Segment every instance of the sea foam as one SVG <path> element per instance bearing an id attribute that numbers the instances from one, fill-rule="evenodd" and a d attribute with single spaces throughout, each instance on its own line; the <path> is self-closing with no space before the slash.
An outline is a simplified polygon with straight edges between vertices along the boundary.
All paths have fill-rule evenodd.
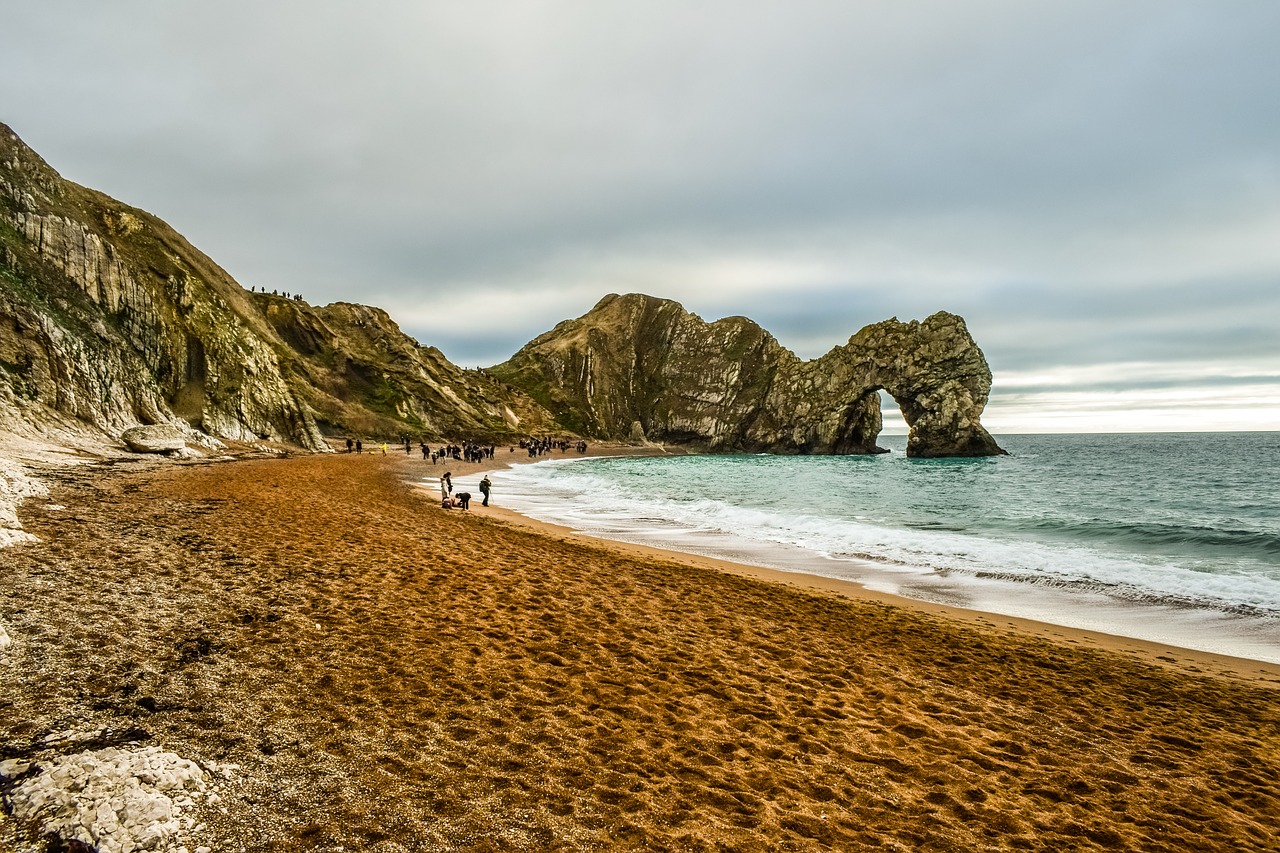
<path id="1" fill-rule="evenodd" d="M 749 561 L 766 566 L 857 580 L 868 586 L 966 606 L 1006 598 L 1035 602 L 1037 591 L 1055 612 L 1114 603 L 1120 611 L 1148 605 L 1150 614 L 1178 609 L 1252 618 L 1245 628 L 1252 638 L 1274 629 L 1280 656 L 1280 528 L 1267 507 L 1276 499 L 1274 478 L 1257 475 L 1280 455 L 1265 439 L 1238 435 L 1236 443 L 1271 449 L 1222 464 L 1176 451 L 1199 445 L 1183 436 L 1036 436 L 1011 438 L 1012 459 L 908 460 L 900 452 L 880 457 L 781 457 L 753 456 L 626 458 L 542 463 L 494 475 L 503 501 L 525 513 L 600 536 Z M 1070 613 L 1055 620 L 1072 624 Z"/>

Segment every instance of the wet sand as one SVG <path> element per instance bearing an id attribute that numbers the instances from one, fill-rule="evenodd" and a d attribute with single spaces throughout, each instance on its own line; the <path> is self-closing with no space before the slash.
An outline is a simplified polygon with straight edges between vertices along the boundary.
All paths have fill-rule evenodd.
<path id="1" fill-rule="evenodd" d="M 156 744 L 198 760 L 237 763 L 243 770 L 190 849 L 307 850 L 1272 850 L 1280 799 L 1280 674 L 1275 667 L 873 596 L 850 585 L 592 540 L 491 509 L 444 510 L 406 482 L 444 470 L 392 451 L 392 456 L 329 456 L 176 466 L 142 462 L 63 471 L 48 498 L 23 504 L 21 521 L 41 542 L 0 551 L 0 616 L 15 641 L 5 656 L 0 741 L 10 751 L 69 726 L 138 727 Z M 476 469 L 450 467 L 470 487 Z"/>

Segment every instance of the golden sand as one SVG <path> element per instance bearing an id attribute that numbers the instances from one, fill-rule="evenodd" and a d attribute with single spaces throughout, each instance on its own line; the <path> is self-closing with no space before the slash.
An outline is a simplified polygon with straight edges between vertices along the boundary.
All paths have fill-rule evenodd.
<path id="1" fill-rule="evenodd" d="M 495 509 L 443 510 L 404 481 L 444 470 L 392 451 L 392 455 L 342 455 L 184 466 L 122 465 L 64 473 L 48 503 L 23 506 L 22 522 L 44 541 L 0 551 L 0 615 L 16 641 L 5 660 L 0 740 L 12 752 L 50 732 L 81 724 L 141 726 L 154 743 L 198 760 L 239 763 L 243 772 L 203 832 L 215 850 L 1013 850 L 1275 850 L 1280 804 L 1280 672 L 1274 667 L 888 600 L 845 585 L 585 540 L 558 528 L 531 526 Z"/>

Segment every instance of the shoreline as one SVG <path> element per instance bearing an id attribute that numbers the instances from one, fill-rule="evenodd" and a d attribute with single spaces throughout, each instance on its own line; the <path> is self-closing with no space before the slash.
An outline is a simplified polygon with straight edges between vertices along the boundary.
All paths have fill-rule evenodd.
<path id="1" fill-rule="evenodd" d="M 882 603 L 953 619 L 980 628 L 994 628 L 1086 647 L 1131 655 L 1158 666 L 1191 673 L 1206 672 L 1280 687 L 1280 663 L 1108 632 L 990 610 L 933 602 L 897 593 L 876 590 L 859 581 L 803 571 L 764 566 L 738 560 L 683 551 L 673 547 L 632 542 L 584 532 L 562 524 L 541 520 L 496 502 L 488 508 L 481 507 L 478 493 L 472 502 L 471 510 L 565 541 L 589 543 L 628 556 L 658 559 L 861 601 Z M 475 480 L 490 473 L 520 465 L 544 462 L 616 456 L 689 455 L 681 449 L 600 445 L 591 447 L 585 456 L 555 455 L 541 459 L 518 458 L 505 461 L 499 452 L 491 462 L 453 464 L 455 482 L 460 476 Z M 436 496 L 436 491 L 411 480 L 415 488 Z M 442 474 L 446 469 L 442 462 L 437 468 Z"/>
<path id="2" fill-rule="evenodd" d="M 1280 812 L 1280 722 L 1273 675 L 1241 662 L 1160 650 L 1115 651 L 1072 632 L 930 607 L 825 581 L 608 542 L 525 520 L 505 509 L 443 511 L 409 480 L 433 475 L 429 462 L 338 454 L 173 462 L 136 457 L 63 471 L 19 512 L 33 540 L 6 550 L 0 578 L 0 617 L 12 640 L 0 653 L 7 688 L 0 700 L 0 793 L 11 801 L 36 787 L 69 798 L 80 826 L 125 848 L 114 789 L 60 786 L 69 766 L 120 765 L 123 785 L 149 785 L 137 767 L 160 756 L 191 778 L 161 849 L 273 851 L 643 850 L 888 849 L 1270 850 L 1272 816 Z M 20 853 L 40 844 L 39 814 L 0 811 L 0 853 Z M 449 466 L 466 488 L 489 466 Z"/>
<path id="3" fill-rule="evenodd" d="M 587 543 L 623 554 L 708 569 L 808 591 L 831 594 L 857 601 L 880 603 L 917 612 L 941 616 L 982 629 L 1005 630 L 1022 635 L 1131 655 L 1151 664 L 1179 671 L 1235 677 L 1280 689 L 1280 664 L 1204 651 L 993 612 L 943 605 L 870 589 L 854 581 L 754 565 L 652 546 L 603 538 L 526 516 L 510 508 L 491 506 L 482 510 L 489 516 L 563 540 Z"/>

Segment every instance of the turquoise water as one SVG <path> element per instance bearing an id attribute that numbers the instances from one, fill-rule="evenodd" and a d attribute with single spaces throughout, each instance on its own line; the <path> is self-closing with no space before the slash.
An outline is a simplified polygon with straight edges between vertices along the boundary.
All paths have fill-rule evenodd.
<path id="1" fill-rule="evenodd" d="M 905 437 L 883 436 L 880 443 L 894 452 L 874 457 L 689 456 L 598 459 L 524 466 L 494 475 L 499 494 L 515 509 L 599 535 L 844 578 L 915 597 L 1141 636 L 1129 623 L 1153 622 L 1145 633 L 1164 640 L 1159 620 L 1222 631 L 1224 624 L 1277 651 L 1248 651 L 1248 657 L 1280 658 L 1280 433 L 1001 436 L 1010 457 L 922 461 L 904 457 Z"/>

